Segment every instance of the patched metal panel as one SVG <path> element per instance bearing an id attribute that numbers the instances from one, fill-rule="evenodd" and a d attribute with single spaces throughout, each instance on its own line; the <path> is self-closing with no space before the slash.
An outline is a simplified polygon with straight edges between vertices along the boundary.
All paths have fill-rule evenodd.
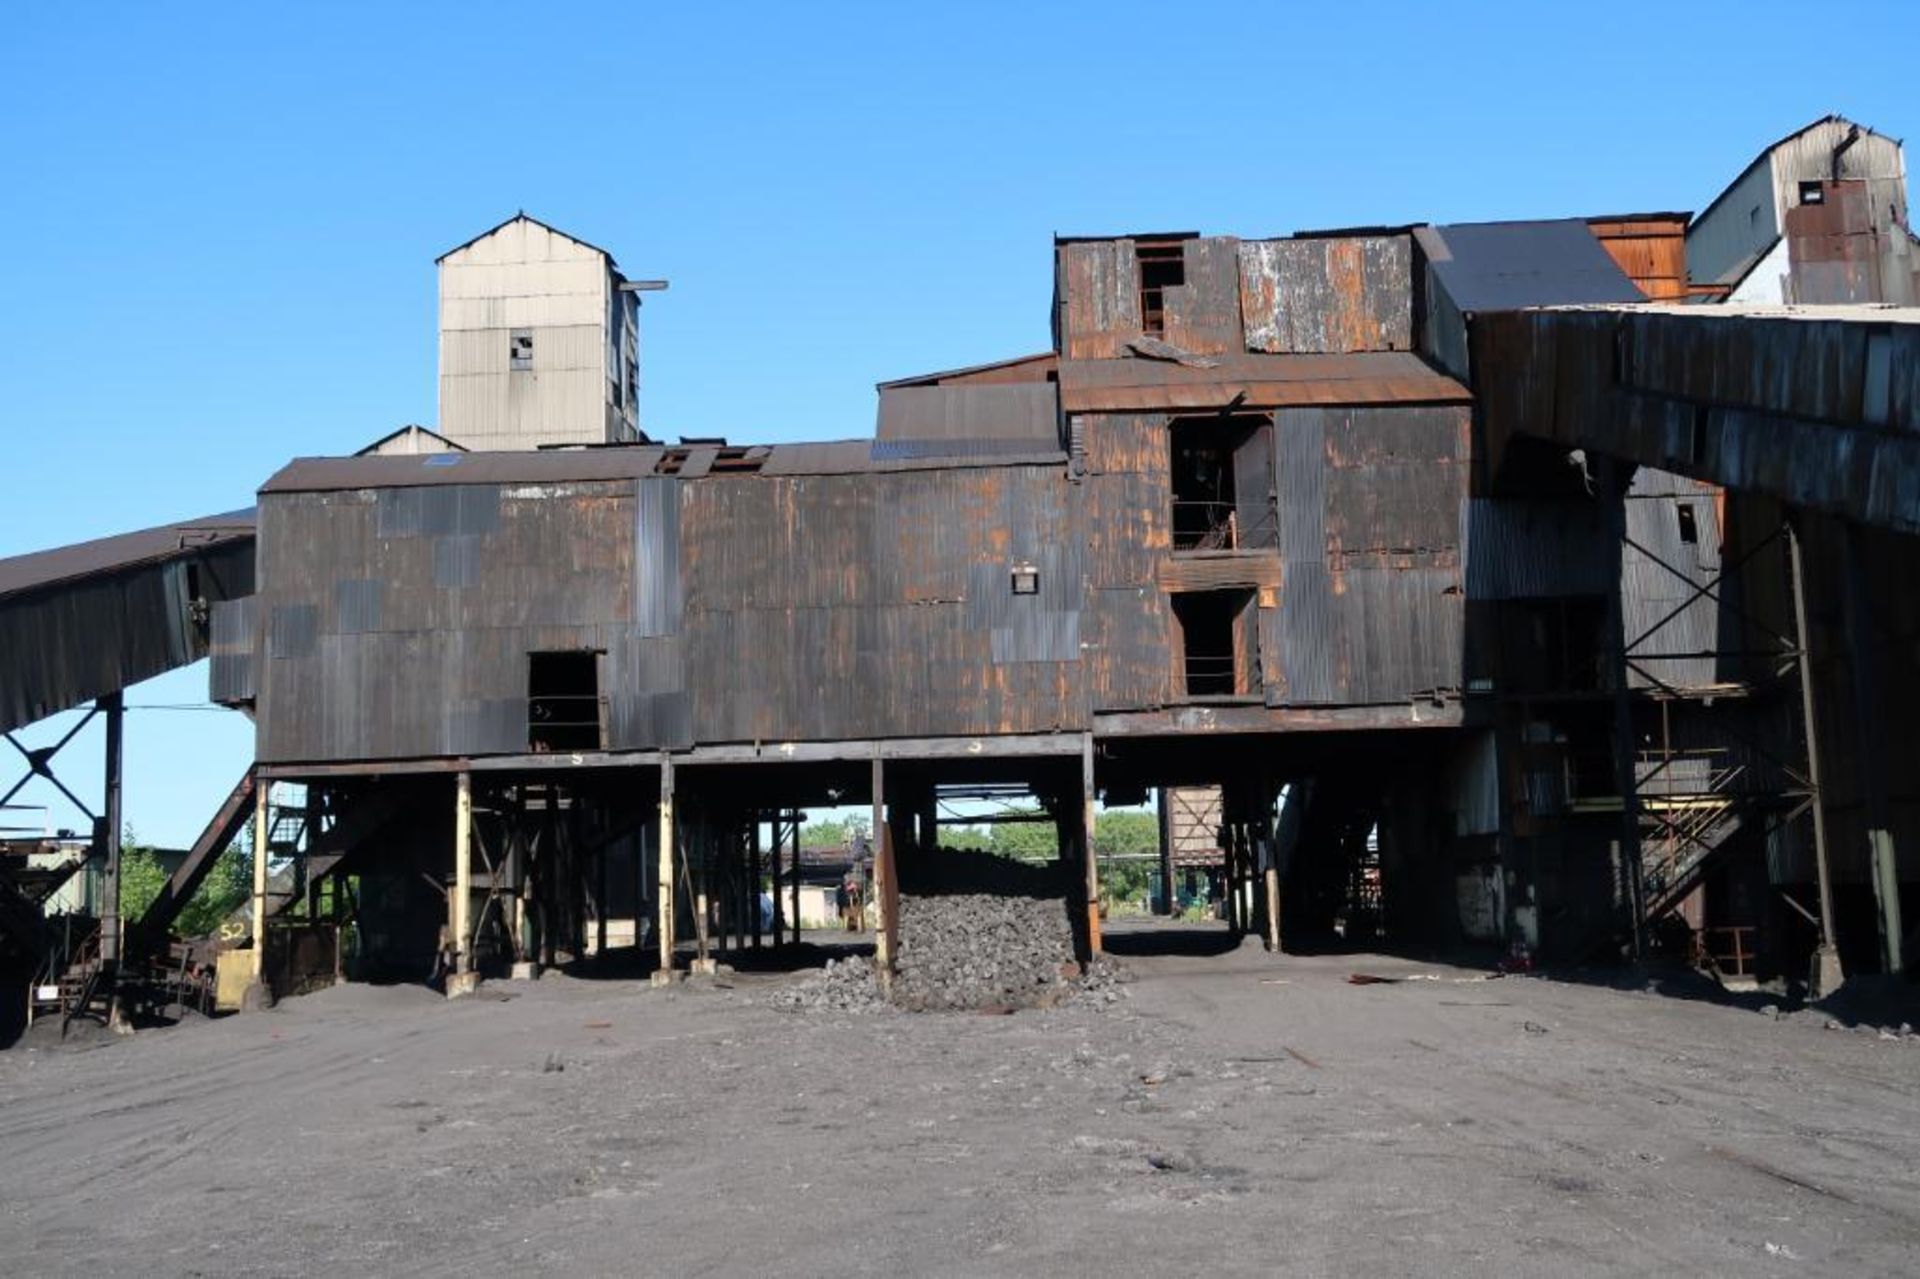
<path id="1" fill-rule="evenodd" d="M 1706 592 L 1715 582 L 1721 570 L 1721 535 L 1718 491 L 1699 482 L 1644 467 L 1636 473 L 1626 501 L 1625 518 L 1628 544 L 1622 548 L 1620 565 L 1622 613 L 1630 657 L 1629 682 L 1636 687 L 1702 687 L 1718 682 L 1717 659 L 1712 655 L 1728 645 L 1721 643 L 1721 604 Z"/>
<path id="2" fill-rule="evenodd" d="M 1404 351 L 1412 347 L 1412 251 L 1408 236 L 1368 236 L 1245 242 L 1239 246 L 1241 304 L 1247 349 L 1258 352 L 1298 354 Z"/>
<path id="3" fill-rule="evenodd" d="M 277 659 L 297 659 L 309 657 L 313 654 L 319 627 L 319 608 L 312 603 L 288 603 L 274 606 L 270 614 L 268 638 L 270 656 Z"/>
<path id="4" fill-rule="evenodd" d="M 249 595 L 238 599 L 215 601 L 210 609 L 209 676 L 209 698 L 216 703 L 233 704 L 252 700 L 257 693 L 255 660 L 257 639 L 257 597 Z"/>
<path id="5" fill-rule="evenodd" d="M 433 543 L 433 585 L 440 588 L 462 588 L 475 585 L 480 578 L 480 538 L 473 536 L 450 535 L 434 538 Z"/>
<path id="6" fill-rule="evenodd" d="M 1239 242 L 1229 237 L 1190 239 L 1182 243 L 1184 284 L 1164 289 L 1164 338 L 1172 345 L 1195 354 L 1214 355 L 1240 351 L 1243 347 L 1239 282 Z"/>
<path id="7" fill-rule="evenodd" d="M 681 584 L 681 481 L 666 477 L 646 477 L 636 480 L 633 629 L 638 636 L 667 636 L 679 633 L 683 603 Z"/>
<path id="8" fill-rule="evenodd" d="M 1059 247 L 1064 285 L 1065 330 L 1063 352 L 1068 359 L 1110 359 L 1124 355 L 1127 341 L 1142 335 L 1138 270 L 1134 242 L 1128 239 L 1066 243 Z"/>
<path id="9" fill-rule="evenodd" d="M 381 537 L 401 537 L 491 533 L 499 529 L 500 487 L 493 485 L 449 485 L 443 486 L 379 489 L 376 497 L 377 531 Z"/>
<path id="10" fill-rule="evenodd" d="M 355 578 L 339 581 L 335 586 L 336 632 L 346 634 L 370 632 L 382 629 L 382 608 L 383 582 L 367 578 Z"/>

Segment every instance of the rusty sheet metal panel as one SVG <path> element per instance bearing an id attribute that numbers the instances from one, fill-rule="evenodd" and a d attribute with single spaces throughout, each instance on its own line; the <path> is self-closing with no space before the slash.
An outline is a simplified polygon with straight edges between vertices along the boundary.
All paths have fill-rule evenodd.
<path id="1" fill-rule="evenodd" d="M 1171 551 L 1171 511 L 1169 491 L 1164 477 L 1118 473 L 1089 476 L 1084 485 L 1086 518 L 1084 536 L 1089 584 L 1096 588 L 1133 587 L 1154 582 L 1157 563 Z"/>
<path id="2" fill-rule="evenodd" d="M 1089 701 L 1095 711 L 1154 709 L 1170 704 L 1175 698 L 1173 650 L 1176 628 L 1167 596 L 1155 586 L 1092 590 L 1083 624 Z"/>
<path id="3" fill-rule="evenodd" d="M 210 634 L 209 699 L 217 703 L 236 704 L 252 700 L 256 696 L 257 596 L 248 595 L 240 598 L 213 602 L 210 615 Z"/>
<path id="4" fill-rule="evenodd" d="M 1239 246 L 1241 301 L 1248 350 L 1292 354 L 1404 351 L 1412 347 L 1412 251 L 1408 236 L 1369 236 L 1244 242 Z"/>
<path id="5" fill-rule="evenodd" d="M 1468 403 L 1472 396 L 1462 384 L 1432 369 L 1412 352 L 1364 352 L 1346 355 L 1289 355 L 1233 354 L 1216 357 L 1213 368 L 1197 368 L 1166 361 L 1137 358 L 1109 360 L 1066 360 L 1061 369 L 1061 399 L 1068 414 L 1151 413 L 1184 410 L 1255 409 L 1309 406 L 1414 403 Z"/>
<path id="6" fill-rule="evenodd" d="M 1064 316 L 1063 355 L 1069 359 L 1112 359 L 1124 354 L 1127 342 L 1142 335 L 1139 282 L 1134 242 L 1129 239 L 1062 243 L 1058 248 L 1064 285 Z"/>
<path id="7" fill-rule="evenodd" d="M 1686 229 L 1689 219 L 1687 214 L 1674 213 L 1588 219 L 1588 227 L 1603 249 L 1643 294 L 1652 301 L 1680 301 L 1688 297 L 1688 275 L 1686 263 Z"/>
<path id="8" fill-rule="evenodd" d="M 1200 355 L 1218 355 L 1242 351 L 1244 343 L 1239 290 L 1238 240 L 1225 237 L 1187 239 L 1182 246 L 1185 283 L 1164 290 L 1164 339 L 1175 347 Z"/>
<path id="9" fill-rule="evenodd" d="M 914 386 L 880 389 L 875 438 L 881 441 L 937 440 L 948 441 L 1028 440 L 1045 449 L 1059 448 L 1060 439 L 1057 385 L 1045 381 L 1036 382 Z"/>
<path id="10" fill-rule="evenodd" d="M 1466 498 L 1467 414 L 1458 408 L 1285 410 L 1276 419 L 1280 546 L 1284 577 L 1275 609 L 1262 611 L 1261 640 L 1276 653 L 1279 678 L 1266 692 L 1271 705 L 1375 704 L 1401 701 L 1437 689 L 1457 689 L 1461 681 L 1463 596 L 1459 541 L 1461 507 Z"/>
<path id="11" fill-rule="evenodd" d="M 1124 473 L 1165 479 L 1170 469 L 1171 450 L 1167 416 L 1160 414 L 1101 414 L 1088 416 L 1084 422 L 1087 471 L 1094 475 Z"/>
<path id="12" fill-rule="evenodd" d="M 528 652 L 589 648 L 611 653 L 629 632 L 634 593 L 635 497 L 629 481 L 501 485 L 482 495 L 463 487 L 426 490 L 444 496 L 414 497 L 420 490 L 291 491 L 262 499 L 262 594 L 266 659 L 256 673 L 261 758 L 269 762 L 352 760 L 520 752 L 528 748 L 525 702 Z M 621 671 L 602 661 L 602 697 L 620 684 Z"/>
<path id="13" fill-rule="evenodd" d="M 1057 467 L 1001 467 L 847 476 L 711 478 L 688 488 L 683 508 L 684 628 L 689 688 L 699 691 L 697 727 L 701 741 L 765 741 L 1042 731 L 1085 723 L 1085 705 L 1076 629 L 1082 579 L 1067 486 Z M 1010 569 L 1022 560 L 1039 567 L 1040 595 L 1013 598 Z"/>

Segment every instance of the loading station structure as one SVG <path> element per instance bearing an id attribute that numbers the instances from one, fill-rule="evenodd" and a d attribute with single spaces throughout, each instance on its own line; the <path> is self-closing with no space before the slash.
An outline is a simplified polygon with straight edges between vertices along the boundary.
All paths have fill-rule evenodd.
<path id="1" fill-rule="evenodd" d="M 466 988 L 478 973 L 629 944 L 670 974 L 678 943 L 755 945 L 769 873 L 789 929 L 800 810 L 870 803 L 881 967 L 892 957 L 902 867 L 938 857 L 941 795 L 1024 787 L 1056 827 L 1082 957 L 1102 947 L 1094 811 L 1168 788 L 1218 787 L 1218 851 L 1231 924 L 1281 949 L 1327 944 L 1364 907 L 1389 943 L 1487 944 L 1562 962 L 1644 951 L 1672 926 L 1724 971 L 1903 968 L 1912 946 L 1900 898 L 1920 876 L 1920 799 L 1905 768 L 1920 690 L 1920 617 L 1884 586 L 1914 576 L 1920 505 L 1913 312 L 1881 308 L 1759 314 L 1718 305 L 1687 269 L 1696 230 L 1681 213 L 1306 233 L 1261 241 L 1181 233 L 1055 239 L 1051 351 L 881 384 L 873 438 L 756 447 L 699 439 L 486 452 L 486 431 L 443 421 L 448 452 L 296 459 L 259 490 L 255 592 L 213 604 L 213 698 L 256 716 L 259 842 L 300 862 L 289 902 L 352 876 L 363 963 Z M 454 293 L 494 338 L 462 338 L 465 413 L 540 427 L 538 371 L 520 341 L 542 299 L 475 296 L 479 272 Z M 523 215 L 461 248 L 475 263 L 567 261 L 604 286 L 580 344 L 632 349 L 610 257 Z M 1898 144 L 1821 124 L 1834 176 L 1793 186 L 1803 203 L 1867 208 L 1876 252 L 1906 260 L 1904 205 L 1873 204 Z M 1834 287 L 1835 244 L 1807 242 L 1782 262 L 1798 295 Z M 588 437 L 627 398 L 596 349 Z M 272 795 L 297 784 L 308 835 L 275 843 Z M 256 878 L 256 953 L 275 902 Z"/>

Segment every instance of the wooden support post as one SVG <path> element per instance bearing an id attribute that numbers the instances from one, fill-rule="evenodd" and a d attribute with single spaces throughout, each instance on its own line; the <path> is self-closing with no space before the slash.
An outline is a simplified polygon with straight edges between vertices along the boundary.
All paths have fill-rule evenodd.
<path id="1" fill-rule="evenodd" d="M 1166 787 L 1156 789 L 1156 806 L 1159 864 L 1161 879 L 1161 894 L 1157 904 L 1157 913 L 1171 917 L 1175 912 L 1176 894 L 1174 884 L 1173 848 L 1169 792 Z"/>
<path id="2" fill-rule="evenodd" d="M 266 924 L 268 881 L 268 845 L 270 832 L 272 781 L 256 771 L 251 906 L 251 983 L 258 988 L 264 981 L 265 970 Z"/>
<path id="3" fill-rule="evenodd" d="M 123 957 L 124 928 L 121 905 L 122 837 L 122 792 L 124 708 L 124 694 L 115 691 L 98 699 L 96 708 L 105 712 L 104 813 L 101 821 L 105 860 L 102 882 L 102 908 L 99 955 L 108 1003 L 108 1028 L 117 1033 L 131 1033 L 131 1027 L 123 1019 L 121 997 L 121 964 Z"/>
<path id="4" fill-rule="evenodd" d="M 891 978 L 897 945 L 897 888 L 891 833 L 888 827 L 884 785 L 884 765 L 877 753 L 871 762 L 871 826 L 874 855 L 874 887 L 878 917 L 875 952 L 876 970 L 884 982 Z"/>
<path id="5" fill-rule="evenodd" d="M 773 908 L 773 944 L 777 947 L 786 942 L 786 903 L 783 891 L 784 879 L 781 861 L 782 841 L 782 825 L 780 812 L 776 809 L 770 814 L 769 829 L 770 844 L 769 857 L 770 885 Z"/>
<path id="6" fill-rule="evenodd" d="M 756 950 L 761 949 L 763 928 L 760 907 L 762 867 L 759 812 L 752 815 L 748 838 L 749 878 L 749 895 L 751 915 L 751 947 Z"/>
<path id="7" fill-rule="evenodd" d="M 801 846 L 800 813 L 790 809 L 787 816 L 790 852 L 789 905 L 789 921 L 793 943 L 797 946 L 801 941 L 801 891 L 802 883 L 800 850 Z"/>
<path id="8" fill-rule="evenodd" d="M 675 860 L 676 834 L 674 816 L 674 766 L 671 757 L 663 752 L 660 758 L 660 793 L 658 809 L 658 827 L 656 929 L 658 952 L 657 967 L 654 977 L 655 985 L 673 981 L 675 929 Z"/>
<path id="9" fill-rule="evenodd" d="M 1081 793 L 1081 812 L 1080 835 L 1085 883 L 1089 958 L 1100 956 L 1103 948 L 1101 924 L 1099 911 L 1100 899 L 1099 874 L 1095 840 L 1096 807 L 1094 739 L 1092 733 L 1085 733 L 1082 738 L 1080 787 Z"/>
<path id="10" fill-rule="evenodd" d="M 474 968 L 471 910 L 472 884 L 472 774 L 463 769 L 456 776 L 454 847 L 454 881 L 449 900 L 449 927 L 455 952 L 453 972 L 447 977 L 446 994 L 451 998 L 471 993 L 478 986 L 478 975 Z"/>
<path id="11" fill-rule="evenodd" d="M 1810 655 L 1812 639 L 1805 599 L 1803 563 L 1798 531 L 1790 520 L 1785 526 L 1796 627 L 1795 646 L 1807 756 L 1807 769 L 1820 906 L 1821 942 L 1816 952 L 1813 997 L 1818 998 L 1834 993 L 1845 979 L 1836 939 L 1821 773 L 1817 714 Z"/>
<path id="12" fill-rule="evenodd" d="M 1626 534 L 1625 509 L 1627 481 L 1620 477 L 1618 464 L 1611 456 L 1601 455 L 1598 464 L 1598 485 L 1607 524 L 1608 584 L 1606 626 L 1613 686 L 1615 773 L 1621 797 L 1621 813 L 1617 839 L 1625 882 L 1631 950 L 1636 961 L 1646 952 L 1646 906 L 1641 868 L 1640 828 L 1641 812 L 1638 791 L 1638 755 L 1622 590 Z"/>

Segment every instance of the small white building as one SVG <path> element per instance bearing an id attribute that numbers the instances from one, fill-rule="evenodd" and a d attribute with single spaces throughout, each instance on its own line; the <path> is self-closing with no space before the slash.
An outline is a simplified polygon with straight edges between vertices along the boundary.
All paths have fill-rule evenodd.
<path id="1" fill-rule="evenodd" d="M 1689 226 L 1686 239 L 1688 275 L 1696 289 L 1717 300 L 1744 303 L 1920 303 L 1920 244 L 1911 233 L 1904 153 L 1900 141 L 1831 114 L 1768 146 Z"/>
<path id="2" fill-rule="evenodd" d="M 638 407 L 638 291 L 659 285 L 625 280 L 610 253 L 521 213 L 439 257 L 440 376 L 438 434 L 468 450 L 513 450 L 555 446 L 628 443 L 641 440 Z"/>

